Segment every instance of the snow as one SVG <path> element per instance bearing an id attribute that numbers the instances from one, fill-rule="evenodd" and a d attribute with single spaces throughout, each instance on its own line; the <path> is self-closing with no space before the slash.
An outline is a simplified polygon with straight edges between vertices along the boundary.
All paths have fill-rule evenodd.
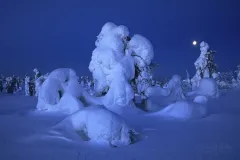
<path id="1" fill-rule="evenodd" d="M 153 48 L 152 45 L 148 39 L 138 34 L 137 34 L 135 35 L 134 35 L 128 44 L 128 47 L 127 47 L 132 53 L 133 51 L 133 55 L 135 63 L 135 64 L 139 66 L 140 68 L 145 67 L 151 63 L 154 56 Z"/>
<path id="2" fill-rule="evenodd" d="M 154 113 L 154 115 L 158 114 L 159 115 L 166 117 L 172 118 L 185 120 L 190 119 L 196 119 L 203 118 L 206 114 L 206 107 L 203 105 L 197 104 L 199 103 L 194 103 L 186 101 L 187 100 L 183 100 L 181 101 L 177 101 L 177 102 L 170 105 L 160 111 L 156 113 Z"/>
<path id="3" fill-rule="evenodd" d="M 82 133 L 78 135 L 83 137 L 83 133 L 85 138 L 87 137 L 87 140 L 93 141 L 99 143 L 103 142 L 104 143 L 111 146 L 116 146 L 129 145 L 134 142 L 130 139 L 138 134 L 125 123 L 123 118 L 116 114 L 108 110 L 104 107 L 100 106 L 89 106 L 91 107 L 86 107 L 81 109 L 77 112 L 72 115 L 68 118 L 62 123 L 70 123 L 70 124 L 76 132 L 80 133 Z M 135 133 L 136 135 L 132 134 Z"/>
<path id="4" fill-rule="evenodd" d="M 134 160 L 145 160 L 149 159 L 153 160 L 164 159 L 194 159 L 198 160 L 205 159 L 218 160 L 235 159 L 239 159 L 240 155 L 239 151 L 240 145 L 240 140 L 237 138 L 240 132 L 240 110 L 239 106 L 240 102 L 240 92 L 236 91 L 218 99 L 211 100 L 208 106 L 210 115 L 203 119 L 195 120 L 182 121 L 162 118 L 158 115 L 144 114 L 128 116 L 124 121 L 138 131 L 142 139 L 138 142 L 128 146 L 113 148 L 106 146 L 79 140 L 72 135 L 76 135 L 76 132 L 72 130 L 66 130 L 60 127 L 66 116 L 58 112 L 42 112 L 34 110 L 37 102 L 37 98 L 18 95 L 6 95 L 0 94 L 0 126 L 1 130 L 0 135 L 0 146 L 1 150 L 0 155 L 0 159 L 14 160 L 19 159 L 50 160 L 54 159 L 63 160 L 69 159 L 70 160 L 80 159 L 93 160 L 97 159 L 100 160 L 112 159 L 117 160 Z M 93 113 L 93 117 L 98 116 Z"/>
<path id="5" fill-rule="evenodd" d="M 163 88 L 155 86 L 156 87 L 150 87 L 147 91 L 148 98 L 146 104 L 145 109 L 149 111 L 153 111 L 158 110 L 170 104 L 180 100 L 185 99 L 185 97 L 184 97 L 181 85 L 181 77 L 178 75 L 173 75 L 173 76 L 167 84 Z"/>
<path id="6" fill-rule="evenodd" d="M 192 88 L 194 89 L 198 87 L 199 85 L 200 80 L 203 78 L 214 78 L 214 79 L 218 77 L 218 75 L 216 72 L 216 64 L 214 64 L 213 59 L 213 55 L 215 52 L 211 50 L 210 49 L 209 45 L 205 42 L 204 41 L 200 43 L 200 49 L 201 53 L 197 60 L 196 60 L 194 64 L 196 69 L 196 73 L 192 79 L 191 80 L 192 84 Z"/>
<path id="7" fill-rule="evenodd" d="M 212 98 L 217 98 L 219 95 L 218 87 L 216 81 L 214 79 L 208 78 L 204 78 L 200 80 L 199 87 L 195 90 L 186 94 L 189 96 L 193 96 L 200 95 Z"/>
<path id="8" fill-rule="evenodd" d="M 132 99 L 134 98 L 134 94 L 129 82 L 134 76 L 135 71 L 134 66 L 134 62 L 131 55 L 125 55 L 124 50 L 125 45 L 124 40 L 129 34 L 128 29 L 124 26 L 117 26 L 112 23 L 106 23 L 103 27 L 100 33 L 96 42 L 96 47 L 93 52 L 91 61 L 89 65 L 89 69 L 92 73 L 95 84 L 94 83 L 95 91 L 97 96 L 102 96 L 102 102 L 106 107 L 113 106 L 127 106 L 132 104 Z"/>

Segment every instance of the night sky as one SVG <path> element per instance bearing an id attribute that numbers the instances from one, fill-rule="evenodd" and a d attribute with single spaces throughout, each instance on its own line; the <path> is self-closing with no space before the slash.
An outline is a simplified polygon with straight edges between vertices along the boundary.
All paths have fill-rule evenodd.
<path id="1" fill-rule="evenodd" d="M 0 5 L 0 73 L 10 75 L 15 74 L 17 75 L 32 74 L 32 69 L 36 67 L 41 71 L 45 73 L 51 71 L 56 68 L 69 67 L 75 69 L 79 75 L 90 75 L 88 67 L 96 38 L 104 24 L 109 21 L 116 23 L 118 25 L 123 25 L 127 26 L 132 34 L 141 34 L 149 39 L 153 43 L 155 54 L 155 61 L 160 64 L 157 74 L 163 76 L 170 76 L 175 73 L 185 76 L 186 68 L 192 75 L 196 71 L 193 64 L 200 53 L 199 48 L 192 45 L 193 40 L 201 41 L 203 40 L 209 43 L 210 47 L 217 51 L 215 59 L 220 71 L 234 70 L 240 61 L 240 0 L 117 0 L 34 0 L 1 0 Z"/>

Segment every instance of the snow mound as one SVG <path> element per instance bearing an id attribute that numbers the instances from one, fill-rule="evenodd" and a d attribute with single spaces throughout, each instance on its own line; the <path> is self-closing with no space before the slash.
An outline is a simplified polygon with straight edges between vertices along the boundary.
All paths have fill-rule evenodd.
<path id="1" fill-rule="evenodd" d="M 202 97 L 201 99 L 200 97 L 195 100 L 193 101 L 195 102 L 190 102 L 185 100 L 177 101 L 177 102 L 172 104 L 168 106 L 162 110 L 156 113 L 159 115 L 166 117 L 168 117 L 172 118 L 185 120 L 190 119 L 197 119 L 202 118 L 207 115 L 205 114 L 207 113 L 206 106 L 203 104 L 199 103 L 199 99 L 201 103 L 202 101 Z"/>
<path id="2" fill-rule="evenodd" d="M 197 96 L 195 97 L 193 102 L 200 104 L 207 104 L 208 100 L 207 97 L 203 96 Z"/>
<path id="3" fill-rule="evenodd" d="M 97 142 L 102 142 L 108 144 L 110 144 L 110 146 L 115 146 L 129 145 L 133 143 L 137 140 L 137 136 L 138 134 L 126 124 L 122 117 L 110 111 L 103 107 L 99 106 L 91 106 L 89 107 L 83 108 L 69 117 L 68 116 L 67 120 L 71 125 L 75 131 L 79 134 L 79 136 L 86 140 L 89 140 Z"/>
<path id="4" fill-rule="evenodd" d="M 38 102 L 36 108 L 40 110 L 57 111 L 62 111 L 67 113 L 70 114 L 77 111 L 78 110 L 83 107 L 83 105 L 79 99 L 79 98 L 82 94 L 83 90 L 81 86 L 78 82 L 78 77 L 77 77 L 75 72 L 71 69 L 63 68 L 65 69 L 58 69 L 53 71 L 47 78 L 43 83 L 39 91 Z"/>
<path id="5" fill-rule="evenodd" d="M 200 80 L 199 87 L 195 90 L 191 92 L 187 93 L 187 96 L 196 96 L 200 95 L 205 96 L 211 98 L 217 98 L 219 95 L 218 87 L 216 81 L 214 79 L 208 78 L 204 78 Z"/>

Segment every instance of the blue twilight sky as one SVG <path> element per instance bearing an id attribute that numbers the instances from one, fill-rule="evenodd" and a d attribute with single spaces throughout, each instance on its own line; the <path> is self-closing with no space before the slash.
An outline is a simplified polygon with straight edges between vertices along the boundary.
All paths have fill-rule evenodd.
<path id="1" fill-rule="evenodd" d="M 162 76 L 170 76 L 175 73 L 185 76 L 185 70 L 188 69 L 192 75 L 195 70 L 193 63 L 200 54 L 199 48 L 192 45 L 193 40 L 201 41 L 204 40 L 215 50 L 217 50 L 216 59 L 220 71 L 234 70 L 240 61 L 240 0 L 83 0 L 1 0 L 0 5 L 0 72 L 9 75 L 13 74 L 20 75 L 31 72 L 34 67 L 38 68 L 43 72 L 48 72 L 56 68 L 63 67 L 69 67 L 74 69 L 81 75 L 85 75 L 89 74 L 88 67 L 96 38 L 103 24 L 109 21 L 127 26 L 132 34 L 138 33 L 143 35 L 151 41 L 154 47 L 155 55 L 155 61 L 160 64 L 158 74 Z"/>

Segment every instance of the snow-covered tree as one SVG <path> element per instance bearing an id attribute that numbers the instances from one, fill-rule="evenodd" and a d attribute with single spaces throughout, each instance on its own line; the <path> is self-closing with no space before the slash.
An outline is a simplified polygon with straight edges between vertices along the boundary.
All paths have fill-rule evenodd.
<path id="1" fill-rule="evenodd" d="M 186 78 L 182 81 L 182 89 L 184 94 L 185 94 L 190 91 L 191 91 L 192 88 L 190 76 L 187 70 L 186 69 L 186 74 L 187 74 Z"/>
<path id="2" fill-rule="evenodd" d="M 214 78 L 214 80 L 217 76 L 217 72 L 216 71 L 217 67 L 215 63 L 214 62 L 214 55 L 216 52 L 211 50 L 206 42 L 201 42 L 200 46 L 200 50 L 201 52 L 200 56 L 196 61 L 194 64 L 196 69 L 196 73 L 194 77 L 191 79 L 192 87 L 194 88 L 198 87 L 199 83 L 202 78 Z"/>
<path id="3" fill-rule="evenodd" d="M 71 69 L 67 68 L 60 68 L 53 71 L 48 75 L 46 80 L 45 80 L 40 88 L 38 98 L 37 109 L 41 110 L 62 111 L 71 114 L 83 107 L 82 103 L 79 99 L 82 94 L 83 90 L 78 81 L 79 79 L 76 75 L 75 71 Z"/>
<path id="4" fill-rule="evenodd" d="M 233 78 L 234 80 L 234 75 L 232 71 L 227 71 L 229 72 L 224 72 L 218 73 L 218 78 L 217 76 L 216 81 L 219 87 L 219 89 L 223 90 L 227 89 L 231 89 L 233 87 L 232 84 L 233 80 L 234 82 Z"/>
<path id="5" fill-rule="evenodd" d="M 237 75 L 236 79 L 240 84 L 240 64 L 239 66 L 238 64 L 237 69 L 235 72 Z"/>
<path id="6" fill-rule="evenodd" d="M 0 92 L 3 92 L 4 88 L 4 84 L 5 78 L 2 74 L 0 77 Z"/>
<path id="7" fill-rule="evenodd" d="M 25 94 L 26 96 L 30 96 L 30 78 L 27 74 L 25 77 Z"/>
<path id="8" fill-rule="evenodd" d="M 135 70 L 134 69 L 134 62 L 130 54 L 125 53 L 126 44 L 126 40 L 129 34 L 128 29 L 124 26 L 117 26 L 112 23 L 106 23 L 103 27 L 101 31 L 95 44 L 96 46 L 92 54 L 92 58 L 88 69 L 92 72 L 94 81 L 94 87 L 96 95 L 100 96 L 106 93 L 104 102 L 106 106 L 110 106 L 115 104 L 121 106 L 130 105 L 134 96 L 133 91 L 129 83 L 133 79 Z"/>
<path id="9" fill-rule="evenodd" d="M 152 69 L 157 66 L 152 62 L 154 55 L 153 49 L 152 45 L 149 40 L 142 36 L 137 34 L 138 35 L 134 35 L 129 42 L 127 48 L 127 52 L 130 52 L 134 60 L 135 70 L 135 75 L 132 84 L 133 88 L 135 88 L 135 93 L 139 94 L 140 95 L 142 100 L 146 99 L 147 97 L 145 93 L 147 88 L 150 88 L 148 87 L 152 86 L 152 77 L 153 79 L 152 73 Z"/>
<path id="10" fill-rule="evenodd" d="M 15 88 L 16 86 L 16 92 L 19 92 L 23 90 L 23 82 L 24 82 L 19 76 L 17 77 L 16 78 L 16 83 Z"/>
<path id="11" fill-rule="evenodd" d="M 131 38 L 128 31 L 127 27 L 123 26 L 117 26 L 114 24 L 109 22 L 104 25 L 95 43 L 96 47 L 92 54 L 92 59 L 90 63 L 89 68 L 93 75 L 95 91 L 97 95 L 101 96 L 102 95 L 109 94 L 105 96 L 108 100 L 108 104 L 129 105 L 134 97 L 134 93 L 133 88 L 138 93 L 144 95 L 144 92 L 147 87 L 151 86 L 152 82 L 151 66 L 153 57 L 154 55 L 151 43 L 144 37 L 140 35 L 135 35 Z"/>
<path id="12" fill-rule="evenodd" d="M 34 80 L 36 80 L 42 75 L 40 71 L 36 68 L 34 69 L 33 70 L 33 71 L 35 75 L 34 76 Z"/>
<path id="13" fill-rule="evenodd" d="M 5 83 L 6 88 L 5 88 L 7 93 L 14 93 L 15 88 L 15 84 L 13 78 L 14 77 L 6 77 L 6 85 Z"/>
<path id="14" fill-rule="evenodd" d="M 44 75 L 42 75 L 35 80 L 35 96 L 38 96 L 39 95 L 39 91 L 42 85 L 49 75 L 48 73 Z"/>

